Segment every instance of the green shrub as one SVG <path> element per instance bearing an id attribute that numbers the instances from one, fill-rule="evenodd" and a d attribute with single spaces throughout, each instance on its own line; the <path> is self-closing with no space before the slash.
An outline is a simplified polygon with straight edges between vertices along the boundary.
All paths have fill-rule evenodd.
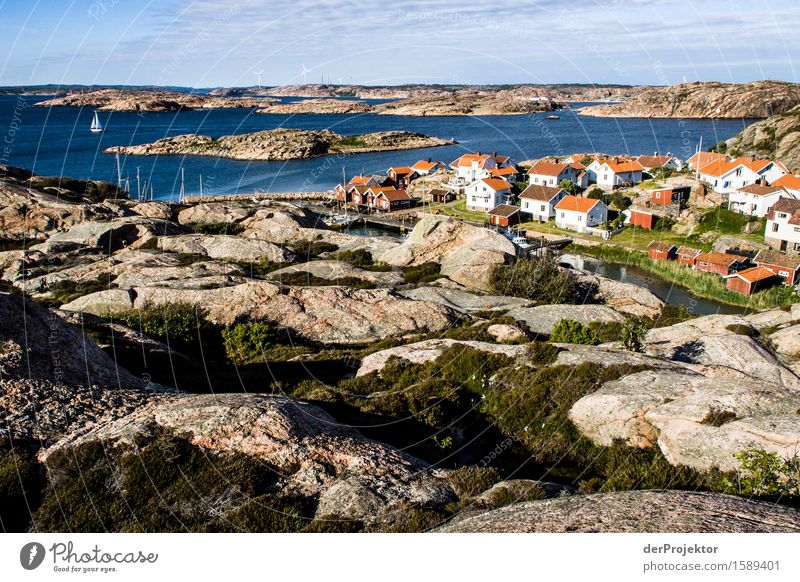
<path id="1" fill-rule="evenodd" d="M 616 208 L 620 210 L 624 210 L 631 206 L 632 202 L 631 198 L 625 196 L 622 192 L 618 191 L 614 191 L 611 195 L 611 202 Z"/>
<path id="2" fill-rule="evenodd" d="M 410 284 L 420 284 L 434 281 L 442 277 L 440 273 L 441 266 L 436 263 L 426 263 L 418 266 L 406 267 L 402 267 L 403 276 L 405 281 Z"/>
<path id="3" fill-rule="evenodd" d="M 551 365 L 556 359 L 558 354 L 562 349 L 548 342 L 534 341 L 528 344 L 528 358 L 530 363 L 534 366 L 539 367 Z"/>
<path id="4" fill-rule="evenodd" d="M 570 303 L 576 299 L 577 287 L 573 278 L 559 268 L 555 258 L 549 255 L 543 255 L 519 260 L 511 265 L 499 265 L 495 267 L 493 274 L 493 291 L 498 294 L 525 298 L 547 304 Z"/>
<path id="5" fill-rule="evenodd" d="M 247 532 L 294 533 L 302 530 L 311 523 L 309 504 L 304 498 L 278 498 L 274 495 L 266 494 L 249 500 L 234 511 L 226 518 L 226 529 L 236 532 Z"/>
<path id="6" fill-rule="evenodd" d="M 747 336 L 753 338 L 760 337 L 760 332 L 751 326 L 743 324 L 731 324 L 726 326 L 726 330 L 730 331 L 735 334 Z"/>
<path id="7" fill-rule="evenodd" d="M 576 190 L 575 183 L 571 180 L 563 180 L 558 184 L 558 188 L 566 191 L 570 194 L 574 194 Z"/>
<path id="8" fill-rule="evenodd" d="M 265 354 L 279 339 L 279 330 L 274 324 L 266 322 L 256 322 L 254 323 L 240 323 L 222 330 L 222 336 L 227 357 L 235 364 L 239 365 L 262 359 Z"/>
<path id="9" fill-rule="evenodd" d="M 76 281 L 69 279 L 62 280 L 49 286 L 48 290 L 51 300 L 46 303 L 58 306 L 68 303 L 82 296 L 111 288 L 111 279 L 108 277 L 100 277 L 94 280 L 84 281 Z"/>
<path id="10" fill-rule="evenodd" d="M 35 451 L 32 447 L 3 440 L 0 443 L 0 528 L 6 532 L 23 532 L 28 530 L 31 518 L 30 511 L 38 505 L 43 484 L 42 473 L 35 457 Z"/>
<path id="11" fill-rule="evenodd" d="M 587 192 L 586 197 L 590 199 L 602 200 L 605 195 L 605 191 L 598 187 L 594 187 Z"/>
<path id="12" fill-rule="evenodd" d="M 318 257 L 325 253 L 334 253 L 340 248 L 335 244 L 323 241 L 315 241 L 308 243 L 300 243 L 290 247 L 290 250 L 296 254 L 301 262 L 305 262 Z"/>
<path id="13" fill-rule="evenodd" d="M 594 345 L 599 343 L 598 339 L 589 327 L 583 325 L 576 321 L 568 319 L 562 319 L 556 325 L 550 335 L 550 341 L 556 343 L 564 343 Z"/>
<path id="14" fill-rule="evenodd" d="M 203 339 L 202 335 L 213 327 L 207 318 L 207 310 L 193 303 L 185 302 L 172 302 L 158 305 L 145 305 L 139 309 L 134 310 L 115 316 L 123 323 L 133 329 L 141 330 L 145 334 L 161 341 L 187 346 Z"/>
<path id="15" fill-rule="evenodd" d="M 191 225 L 191 229 L 196 233 L 210 235 L 236 235 L 242 232 L 244 228 L 241 224 L 233 222 L 231 223 L 195 223 Z"/>
<path id="16" fill-rule="evenodd" d="M 634 352 L 639 352 L 643 351 L 645 338 L 646 338 L 648 331 L 651 326 L 646 323 L 644 319 L 639 317 L 629 316 L 622 325 L 620 336 L 622 343 L 626 350 Z"/>
<path id="17" fill-rule="evenodd" d="M 501 476 L 496 469 L 489 467 L 465 466 L 459 468 L 448 475 L 448 481 L 451 486 L 458 497 L 464 499 L 474 497 L 484 492 L 501 480 Z"/>
<path id="18" fill-rule="evenodd" d="M 355 266 L 363 268 L 368 268 L 373 266 L 373 258 L 371 253 L 364 249 L 359 249 L 354 251 L 340 251 L 335 254 L 334 258 L 340 261 L 347 262 Z"/>
<path id="19" fill-rule="evenodd" d="M 739 495 L 778 498 L 785 496 L 796 500 L 800 495 L 800 456 L 796 455 L 785 459 L 774 453 L 769 453 L 763 450 L 749 450 L 740 452 L 737 457 L 740 463 L 740 472 L 734 476 L 729 477 L 726 482 L 728 491 Z"/>
<path id="20" fill-rule="evenodd" d="M 285 285 L 294 286 L 343 286 L 358 289 L 375 289 L 377 284 L 357 277 L 346 277 L 335 279 L 328 279 L 319 277 L 307 272 L 293 272 L 282 274 L 278 277 L 273 277 L 273 279 Z"/>
<path id="21" fill-rule="evenodd" d="M 620 341 L 622 337 L 622 324 L 615 322 L 605 322 L 595 321 L 589 323 L 588 326 L 597 339 L 598 343 L 605 343 L 609 342 Z"/>

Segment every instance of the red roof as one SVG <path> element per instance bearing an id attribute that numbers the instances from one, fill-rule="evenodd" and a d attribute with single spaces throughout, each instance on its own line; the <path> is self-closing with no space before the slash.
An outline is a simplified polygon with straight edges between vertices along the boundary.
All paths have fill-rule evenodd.
<path id="1" fill-rule="evenodd" d="M 648 168 L 656 168 L 661 167 L 668 163 L 672 160 L 672 156 L 662 155 L 649 156 L 647 155 L 642 155 L 637 158 L 637 160 L 643 167 Z"/>
<path id="2" fill-rule="evenodd" d="M 745 257 L 726 253 L 714 252 L 702 252 L 696 256 L 696 262 L 702 262 L 717 265 L 728 266 L 736 262 L 742 262 L 748 259 Z"/>
<path id="3" fill-rule="evenodd" d="M 509 217 L 518 212 L 519 212 L 519 207 L 512 205 L 502 204 L 504 205 L 499 205 L 492 209 L 488 214 L 504 217 Z"/>
<path id="4" fill-rule="evenodd" d="M 740 271 L 732 275 L 728 276 L 728 278 L 737 277 L 742 279 L 748 282 L 753 283 L 775 277 L 775 273 L 767 268 L 757 266 Z"/>
<path id="5" fill-rule="evenodd" d="M 728 161 L 728 155 L 714 152 L 698 152 L 692 156 L 687 160 L 687 164 L 696 169 L 699 165 L 700 168 L 714 161 Z"/>
<path id="6" fill-rule="evenodd" d="M 408 194 L 404 191 L 391 188 L 387 189 L 382 189 L 375 197 L 384 197 L 391 202 L 392 201 L 397 201 L 408 200 L 409 198 Z"/>
<path id="7" fill-rule="evenodd" d="M 644 170 L 643 166 L 638 161 L 632 160 L 629 161 L 623 160 L 616 161 L 612 159 L 604 162 L 614 173 L 624 173 L 640 171 Z"/>
<path id="8" fill-rule="evenodd" d="M 494 168 L 489 171 L 492 176 L 499 176 L 516 175 L 517 171 L 514 167 L 510 166 L 505 166 L 501 168 Z"/>
<path id="9" fill-rule="evenodd" d="M 778 186 L 793 190 L 800 190 L 800 175 L 787 174 L 776 180 L 773 183 L 774 186 Z"/>
<path id="10" fill-rule="evenodd" d="M 429 171 L 438 165 L 445 165 L 441 162 L 420 160 L 412 166 L 412 169 L 425 171 Z"/>
<path id="11" fill-rule="evenodd" d="M 555 187 L 551 187 L 543 185 L 534 184 L 529 186 L 521 193 L 520 197 L 523 198 L 547 202 L 553 199 L 563 189 Z"/>
<path id="12" fill-rule="evenodd" d="M 585 213 L 589 212 L 596 204 L 600 203 L 600 200 L 594 199 L 584 198 L 568 195 L 556 204 L 555 209 Z"/>
<path id="13" fill-rule="evenodd" d="M 529 169 L 528 174 L 552 176 L 558 176 L 566 170 L 571 165 L 562 163 L 557 163 L 546 161 L 538 161 Z"/>
<path id="14" fill-rule="evenodd" d="M 511 187 L 509 183 L 504 180 L 500 178 L 483 178 L 481 181 L 492 189 L 496 191 L 500 191 L 508 189 Z"/>
<path id="15" fill-rule="evenodd" d="M 785 193 L 785 189 L 784 191 L 783 188 L 771 186 L 766 186 L 758 184 L 753 184 L 741 188 L 737 191 L 758 196 L 765 196 L 776 193 Z"/>

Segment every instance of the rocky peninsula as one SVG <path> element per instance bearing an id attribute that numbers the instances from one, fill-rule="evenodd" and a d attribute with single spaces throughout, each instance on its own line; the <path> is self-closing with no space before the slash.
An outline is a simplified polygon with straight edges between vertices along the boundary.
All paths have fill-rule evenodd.
<path id="1" fill-rule="evenodd" d="M 412 132 L 393 131 L 344 136 L 329 130 L 306 130 L 281 128 L 272 130 L 214 138 L 203 135 L 190 134 L 160 139 L 153 143 L 130 146 L 116 146 L 105 149 L 103 153 L 147 156 L 160 155 L 189 155 L 218 157 L 241 160 L 295 160 L 335 154 L 346 154 L 426 148 L 453 144 L 455 142 Z"/>
<path id="2" fill-rule="evenodd" d="M 652 87 L 644 89 L 619 104 L 585 107 L 580 110 L 581 115 L 605 117 L 680 118 L 717 118 L 721 119 L 764 118 L 785 112 L 800 103 L 800 85 L 793 83 L 774 81 L 759 81 L 745 84 L 728 84 L 716 82 L 699 82 L 675 85 L 667 87 Z"/>
<path id="3" fill-rule="evenodd" d="M 273 100 L 249 97 L 221 97 L 184 92 L 157 90 L 135 90 L 104 89 L 88 92 L 75 92 L 59 97 L 35 103 L 38 107 L 59 107 L 63 106 L 84 107 L 113 112 L 171 112 L 185 110 L 224 108 L 258 108 L 270 104 Z"/>

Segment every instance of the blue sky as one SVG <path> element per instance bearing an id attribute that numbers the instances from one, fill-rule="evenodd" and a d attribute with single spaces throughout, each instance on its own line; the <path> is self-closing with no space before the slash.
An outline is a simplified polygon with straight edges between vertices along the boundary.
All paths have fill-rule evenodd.
<path id="1" fill-rule="evenodd" d="M 0 85 L 56 83 L 151 84 L 204 87 L 254 85 L 257 71 L 262 71 L 262 85 L 302 83 L 305 64 L 308 82 L 325 81 L 366 84 L 441 83 L 584 83 L 669 84 L 692 80 L 746 81 L 765 78 L 799 81 L 792 56 L 800 53 L 800 4 L 795 0 L 514 0 L 467 2 L 461 0 L 413 1 L 203 0 L 0 0 Z"/>

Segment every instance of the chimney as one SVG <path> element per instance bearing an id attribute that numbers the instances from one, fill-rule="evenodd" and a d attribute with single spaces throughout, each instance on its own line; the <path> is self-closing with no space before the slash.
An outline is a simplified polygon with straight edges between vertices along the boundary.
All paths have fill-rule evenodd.
<path id="1" fill-rule="evenodd" d="M 479 150 L 475 152 L 475 155 L 480 156 L 481 154 L 480 150 Z"/>
<path id="2" fill-rule="evenodd" d="M 496 157 L 497 156 L 497 152 L 493 152 L 492 155 L 492 157 Z"/>

